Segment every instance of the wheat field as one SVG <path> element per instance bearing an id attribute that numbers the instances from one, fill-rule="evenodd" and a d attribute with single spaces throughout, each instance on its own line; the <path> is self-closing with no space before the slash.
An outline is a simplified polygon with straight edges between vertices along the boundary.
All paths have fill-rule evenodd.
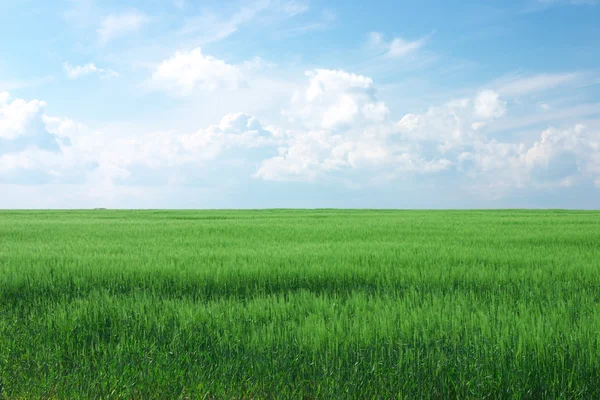
<path id="1" fill-rule="evenodd" d="M 216 211 L 94 211 L 0 211 L 0 398 L 218 398 L 323 398 L 399 399 L 432 398 L 600 398 L 600 212 L 552 211 L 451 211 L 307 210 Z"/>

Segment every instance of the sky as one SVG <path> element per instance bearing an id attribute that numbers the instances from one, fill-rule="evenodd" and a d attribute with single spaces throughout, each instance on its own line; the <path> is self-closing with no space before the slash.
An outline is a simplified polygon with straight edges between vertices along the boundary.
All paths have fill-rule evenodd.
<path id="1" fill-rule="evenodd" d="M 279 0 L 0 0 L 0 208 L 332 208 L 558 208 L 595 209 L 600 204 L 600 0 L 409 1 Z"/>

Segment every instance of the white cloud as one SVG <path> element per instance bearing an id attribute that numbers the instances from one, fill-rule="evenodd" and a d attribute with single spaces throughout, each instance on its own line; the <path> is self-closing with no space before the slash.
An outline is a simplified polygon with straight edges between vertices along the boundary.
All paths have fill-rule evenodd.
<path id="1" fill-rule="evenodd" d="M 425 114 L 407 114 L 395 125 L 403 138 L 411 143 L 423 143 L 422 149 L 435 149 L 434 154 L 438 152 L 446 155 L 457 167 L 457 171 L 472 181 L 475 187 L 480 187 L 482 196 L 488 191 L 500 197 L 515 188 L 544 188 L 569 185 L 579 182 L 595 181 L 600 173 L 600 132 L 589 130 L 580 125 L 564 130 L 550 128 L 542 132 L 539 140 L 531 144 L 525 142 L 503 141 L 488 137 L 486 133 L 498 123 L 498 118 L 506 113 L 506 104 L 495 91 L 484 90 L 472 98 L 451 101 L 442 106 L 430 108 Z M 489 186 L 486 182 L 494 184 Z"/>
<path id="2" fill-rule="evenodd" d="M 490 132 L 500 132 L 531 127 L 537 128 L 542 125 L 559 124 L 563 124 L 567 122 L 575 123 L 584 119 L 600 115 L 600 103 L 579 103 L 572 105 L 568 105 L 561 107 L 556 106 L 552 108 L 552 112 L 530 113 L 523 114 L 520 116 L 513 116 L 498 121 L 498 123 L 490 127 Z"/>
<path id="3" fill-rule="evenodd" d="M 44 115 L 45 103 L 37 100 L 27 101 L 20 99 L 10 100 L 7 93 L 1 93 L 0 98 L 0 182 L 18 182 L 26 184 L 77 182 L 94 186 L 98 190 L 114 191 L 114 186 L 138 181 L 142 173 L 144 182 L 153 182 L 156 171 L 164 171 L 170 181 L 189 182 L 187 166 L 199 167 L 210 161 L 216 163 L 221 156 L 225 159 L 231 157 L 249 160 L 253 157 L 266 157 L 273 153 L 262 148 L 273 148 L 279 142 L 272 130 L 265 127 L 255 117 L 242 113 L 226 114 L 218 124 L 190 133 L 171 131 L 146 132 L 142 137 L 125 131 L 111 131 L 95 130 L 67 118 Z M 250 176 L 254 172 L 249 169 L 245 175 Z"/>
<path id="4" fill-rule="evenodd" d="M 580 123 L 571 128 L 563 129 L 549 128 L 540 133 L 540 139 L 529 146 L 523 143 L 502 143 L 495 140 L 485 141 L 473 144 L 467 152 L 462 153 L 459 157 L 459 162 L 463 172 L 482 181 L 494 182 L 500 190 L 499 195 L 514 188 L 530 187 L 535 188 L 544 188 L 569 186 L 578 183 L 591 183 L 597 181 L 600 175 L 600 132 L 589 130 Z"/>
<path id="5" fill-rule="evenodd" d="M 195 133 L 181 136 L 178 140 L 183 146 L 184 150 L 190 153 L 196 158 L 200 157 L 203 158 L 213 159 L 220 155 L 222 151 L 238 147 L 243 148 L 249 148 L 271 146 L 275 144 L 276 142 L 273 132 L 263 127 L 259 120 L 252 116 L 242 113 L 232 113 L 224 116 L 218 125 L 201 130 Z"/>
<path id="6" fill-rule="evenodd" d="M 161 62 L 155 70 L 148 85 L 151 87 L 166 90 L 181 95 L 189 95 L 196 91 L 213 91 L 219 89 L 236 89 L 244 82 L 241 69 L 224 61 L 202 53 L 201 47 L 188 51 L 178 51 L 172 57 Z"/>
<path id="7" fill-rule="evenodd" d="M 403 57 L 416 51 L 423 47 L 428 41 L 431 35 L 428 35 L 415 40 L 407 40 L 399 37 L 395 38 L 390 41 L 386 41 L 384 35 L 378 32 L 371 32 L 368 36 L 368 45 L 374 50 L 384 54 L 384 56 L 391 58 L 398 58 Z"/>
<path id="8" fill-rule="evenodd" d="M 297 26 L 293 26 L 285 29 L 281 31 L 277 31 L 276 34 L 277 38 L 296 36 L 316 31 L 323 30 L 330 28 L 337 20 L 337 14 L 331 10 L 325 9 L 320 13 L 319 19 L 310 22 L 303 25 Z"/>
<path id="9" fill-rule="evenodd" d="M 242 113 L 231 113 L 222 118 L 221 122 L 218 126 L 221 131 L 227 133 L 234 134 L 238 134 L 249 131 L 253 132 L 255 131 L 257 132 L 262 130 L 262 126 L 258 119 L 252 116 Z"/>
<path id="10" fill-rule="evenodd" d="M 547 188 L 600 182 L 600 131 L 578 125 L 568 129 L 550 128 L 543 131 L 537 140 L 490 134 L 507 114 L 506 102 L 497 91 L 485 90 L 429 108 L 421 113 L 406 114 L 399 120 L 391 120 L 387 106 L 377 97 L 377 87 L 370 77 L 339 70 L 319 70 L 307 71 L 305 86 L 293 94 L 278 128 L 264 125 L 254 116 L 244 113 L 228 113 L 217 123 L 201 129 L 182 132 L 176 130 L 131 132 L 126 129 L 93 129 L 69 119 L 46 115 L 44 101 L 9 98 L 7 93 L 0 93 L 0 182 L 61 183 L 76 182 L 93 186 L 96 192 L 114 193 L 123 185 L 193 185 L 211 169 L 234 168 L 244 176 L 270 181 L 331 181 L 355 187 L 389 184 L 403 178 L 443 173 L 457 184 L 457 192 L 467 187 L 479 188 L 482 196 L 502 195 L 516 188 Z M 240 72 L 244 69 L 206 56 L 199 49 L 177 54 L 165 62 L 173 63 L 166 69 L 157 68 L 172 90 L 179 92 L 226 87 L 228 80 L 213 70 L 213 62 L 222 68 L 224 64 Z"/>
<path id="11" fill-rule="evenodd" d="M 225 17 L 206 11 L 200 15 L 191 17 L 186 19 L 182 27 L 178 32 L 178 37 L 194 37 L 194 43 L 203 45 L 205 44 L 222 40 L 236 33 L 243 26 L 250 22 L 260 18 L 262 23 L 266 25 L 291 18 L 306 12 L 309 8 L 308 3 L 291 0 L 253 0 L 244 3 L 244 6 L 229 16 Z"/>
<path id="12" fill-rule="evenodd" d="M 254 117 L 241 113 L 225 115 L 218 125 L 213 125 L 192 133 L 183 133 L 175 131 L 167 131 L 149 132 L 140 137 L 97 132 L 91 135 L 82 136 L 73 142 L 73 147 L 81 147 L 91 154 L 85 158 L 96 160 L 106 178 L 110 181 L 130 179 L 134 174 L 133 169 L 138 168 L 163 169 L 176 168 L 174 179 L 185 180 L 185 176 L 177 177 L 176 174 L 185 175 L 185 171 L 177 170 L 187 165 L 192 165 L 197 168 L 210 161 L 214 162 L 221 156 L 228 157 L 237 152 L 242 152 L 237 156 L 249 156 L 248 149 L 273 146 L 275 139 L 271 131 L 266 128 Z M 109 150 L 106 145 L 107 142 L 113 143 Z"/>
<path id="13" fill-rule="evenodd" d="M 0 93 L 0 139 L 14 140 L 22 136 L 30 136 L 36 134 L 40 129 L 40 119 L 46 106 L 45 102 L 37 100 L 26 101 L 22 99 L 15 99 L 10 101 L 9 93 L 5 92 Z"/>
<path id="14" fill-rule="evenodd" d="M 541 74 L 525 77 L 514 77 L 497 82 L 495 86 L 497 91 L 504 96 L 520 96 L 552 89 L 566 85 L 575 82 L 581 78 L 581 73 L 574 73 L 546 74 Z"/>
<path id="15" fill-rule="evenodd" d="M 146 15 L 136 10 L 132 10 L 117 14 L 110 14 L 105 17 L 97 31 L 100 44 L 105 44 L 114 39 L 134 33 L 138 31 L 152 19 Z"/>
<path id="16" fill-rule="evenodd" d="M 262 161 L 261 165 L 256 173 L 256 177 L 266 180 L 284 181 L 289 180 L 314 180 L 321 172 L 326 171 L 335 170 L 339 168 L 340 158 L 335 156 L 334 148 L 343 143 L 340 137 L 331 135 L 328 131 L 311 131 L 303 133 L 292 133 L 286 146 L 280 148 L 278 156 Z"/>
<path id="17" fill-rule="evenodd" d="M 379 48 L 383 45 L 384 41 L 384 37 L 383 33 L 379 32 L 370 32 L 368 35 L 368 44 L 373 47 L 375 48 Z"/>
<path id="18" fill-rule="evenodd" d="M 79 66 L 71 66 L 68 62 L 64 62 L 63 66 L 68 77 L 72 79 L 75 79 L 88 74 L 98 72 L 98 68 L 92 63 L 87 64 Z"/>
<path id="19" fill-rule="evenodd" d="M 438 156 L 428 160 L 411 144 L 396 140 L 393 134 L 393 127 L 388 118 L 389 110 L 376 96 L 376 89 L 371 78 L 338 70 L 314 70 L 306 73 L 308 84 L 304 91 L 296 92 L 291 101 L 290 109 L 285 113 L 299 129 L 286 132 L 283 139 L 286 145 L 280 146 L 278 155 L 262 162 L 255 176 L 264 180 L 287 181 L 313 181 L 325 175 L 338 176 L 351 173 L 360 175 L 360 171 L 370 171 L 381 178 L 359 177 L 350 178 L 354 186 L 378 180 L 388 181 L 405 174 L 430 173 L 448 168 L 452 163 Z"/>
<path id="20" fill-rule="evenodd" d="M 485 127 L 486 123 L 485 122 L 477 121 L 478 122 L 474 122 L 471 124 L 471 128 L 475 131 L 479 130 Z"/>
<path id="21" fill-rule="evenodd" d="M 484 137 L 486 128 L 494 121 L 506 113 L 506 103 L 495 91 L 485 90 L 478 93 L 472 98 L 465 98 L 452 100 L 441 106 L 430 107 L 424 114 L 407 114 L 396 123 L 396 128 L 405 140 L 412 140 L 436 143 L 443 152 L 477 140 Z"/>
<path id="22" fill-rule="evenodd" d="M 583 124 L 578 124 L 571 128 L 562 130 L 550 127 L 542 132 L 540 140 L 535 142 L 523 155 L 523 161 L 529 167 L 535 179 L 561 184 L 569 184 L 575 180 L 585 178 L 596 180 L 600 178 L 600 132 L 590 131 Z"/>
<path id="23" fill-rule="evenodd" d="M 284 15 L 291 17 L 304 13 L 309 10 L 309 6 L 306 1 L 288 0 L 285 0 L 272 3 L 278 11 L 279 11 Z"/>
<path id="24" fill-rule="evenodd" d="M 93 63 L 83 64 L 85 65 L 74 66 L 67 62 L 66 61 L 63 65 L 66 74 L 69 79 L 77 79 L 84 76 L 95 73 L 99 75 L 103 78 L 116 77 L 120 75 L 115 71 L 110 69 L 105 69 L 99 68 Z"/>
<path id="25" fill-rule="evenodd" d="M 448 160 L 441 158 L 428 160 L 419 155 L 414 147 L 388 142 L 384 137 L 371 137 L 367 134 L 348 138 L 338 135 L 333 135 L 327 131 L 310 131 L 295 133 L 290 137 L 286 146 L 280 147 L 280 155 L 263 160 L 255 176 L 264 180 L 281 181 L 313 181 L 328 174 L 335 176 L 350 173 L 353 184 L 359 186 L 377 181 L 389 181 L 408 174 L 433 173 L 446 169 L 452 164 Z M 371 176 L 364 176 L 360 172 L 372 172 Z"/>
<path id="26" fill-rule="evenodd" d="M 397 57 L 401 57 L 413 52 L 419 49 L 424 45 L 426 41 L 425 39 L 421 39 L 413 41 L 408 41 L 401 38 L 394 38 L 391 43 L 388 52 L 385 54 L 389 57 L 393 58 Z"/>
<path id="27" fill-rule="evenodd" d="M 491 172 L 496 173 L 510 171 L 511 178 L 521 176 L 518 172 L 521 165 L 520 159 L 522 152 L 522 148 L 519 144 L 498 142 L 494 139 L 488 140 L 483 139 L 474 141 L 463 147 L 465 151 L 458 153 L 457 160 L 461 168 L 471 176 L 476 177 Z M 472 165 L 467 166 L 467 162 Z"/>
<path id="28" fill-rule="evenodd" d="M 500 99 L 500 95 L 496 92 L 491 90 L 484 90 L 477 95 L 474 102 L 475 104 L 475 111 L 478 116 L 487 119 L 492 118 L 496 118 L 500 117 L 505 113 L 506 109 L 506 102 Z"/>
<path id="29" fill-rule="evenodd" d="M 222 40 L 237 32 L 240 26 L 251 20 L 256 16 L 260 9 L 250 8 L 243 8 L 227 19 L 223 19 L 209 13 L 186 19 L 182 27 L 178 32 L 178 36 L 196 36 L 196 40 L 201 43 L 205 44 Z"/>
<path id="30" fill-rule="evenodd" d="M 365 123 L 384 121 L 387 117 L 388 110 L 384 103 L 378 100 L 372 79 L 361 75 L 354 74 L 341 70 L 332 70 L 318 69 L 306 72 L 309 81 L 306 90 L 294 94 L 290 108 L 285 113 L 291 120 L 296 121 L 310 128 L 335 129 L 351 125 L 358 126 Z"/>
<path id="31" fill-rule="evenodd" d="M 52 127 L 46 126 L 46 117 L 44 113 L 46 103 L 38 100 L 10 99 L 7 93 L 1 93 L 0 98 L 0 181 L 9 182 L 14 181 L 22 184 L 35 183 L 41 183 L 54 179 L 65 159 L 65 154 L 69 153 L 70 141 L 58 128 L 59 123 L 54 123 Z M 72 175 L 77 173 L 78 168 L 67 168 L 68 173 Z"/>

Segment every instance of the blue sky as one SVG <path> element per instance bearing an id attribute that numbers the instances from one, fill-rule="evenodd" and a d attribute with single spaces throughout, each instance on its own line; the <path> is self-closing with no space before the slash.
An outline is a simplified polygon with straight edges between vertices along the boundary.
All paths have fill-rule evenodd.
<path id="1" fill-rule="evenodd" d="M 110 0 L 0 0 L 0 208 L 252 208 L 275 207 L 425 208 L 598 208 L 600 199 L 600 3 L 593 0 L 439 1 L 400 2 L 396 1 L 237 0 L 225 1 L 175 0 L 116 1 Z"/>

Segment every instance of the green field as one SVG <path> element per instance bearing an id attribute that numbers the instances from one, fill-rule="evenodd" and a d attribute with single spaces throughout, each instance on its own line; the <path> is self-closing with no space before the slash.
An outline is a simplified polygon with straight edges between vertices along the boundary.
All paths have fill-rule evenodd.
<path id="1" fill-rule="evenodd" d="M 203 211 L 97 211 L 0 212 L 0 398 L 376 398 L 600 398 L 600 212 L 540 211 L 354 211 L 327 210 Z"/>

